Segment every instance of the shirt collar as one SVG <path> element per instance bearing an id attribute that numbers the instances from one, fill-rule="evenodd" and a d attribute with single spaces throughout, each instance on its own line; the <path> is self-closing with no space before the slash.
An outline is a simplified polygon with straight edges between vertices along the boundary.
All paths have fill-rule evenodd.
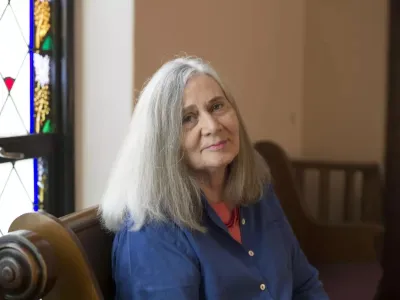
<path id="1" fill-rule="evenodd" d="M 206 223 L 210 223 L 210 221 L 225 231 L 228 232 L 228 230 L 227 228 L 221 219 L 217 214 L 215 211 L 208 202 L 206 197 L 202 191 L 201 196 L 201 200 L 203 205 L 203 209 L 204 215 L 203 219 Z"/>

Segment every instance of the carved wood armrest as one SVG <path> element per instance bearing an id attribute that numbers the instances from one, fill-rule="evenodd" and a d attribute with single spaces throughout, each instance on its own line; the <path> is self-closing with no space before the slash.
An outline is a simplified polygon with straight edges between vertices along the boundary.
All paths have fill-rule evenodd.
<path id="1" fill-rule="evenodd" d="M 99 300 L 103 299 L 97 282 L 84 251 L 75 233 L 67 227 L 58 219 L 43 212 L 38 213 L 27 213 L 15 219 L 10 228 L 11 233 L 0 237 L 0 299 L 12 299 L 16 300 L 31 299 L 61 300 L 80 299 L 88 299 Z"/>
<path id="2" fill-rule="evenodd" d="M 349 262 L 356 263 L 380 261 L 380 246 L 376 243 L 382 236 L 384 231 L 383 227 L 379 225 L 369 224 L 318 224 L 310 230 L 310 234 L 308 242 L 308 250 L 315 263 L 344 263 Z"/>
<path id="3" fill-rule="evenodd" d="M 45 295 L 54 285 L 57 275 L 56 261 L 54 252 L 50 244 L 41 236 L 33 232 L 25 230 L 19 230 L 6 235 L 0 238 L 0 299 L 39 299 Z"/>

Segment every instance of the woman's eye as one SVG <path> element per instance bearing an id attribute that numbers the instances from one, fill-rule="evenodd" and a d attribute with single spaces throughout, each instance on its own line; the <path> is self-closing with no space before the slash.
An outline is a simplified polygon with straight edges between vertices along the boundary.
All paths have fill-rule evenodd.
<path id="1" fill-rule="evenodd" d="M 183 118 L 183 123 L 188 123 L 193 121 L 194 119 L 193 115 L 188 115 Z"/>
<path id="2" fill-rule="evenodd" d="M 223 104 L 222 103 L 218 103 L 216 104 L 215 104 L 212 106 L 213 110 L 218 110 L 222 108 L 223 106 Z"/>

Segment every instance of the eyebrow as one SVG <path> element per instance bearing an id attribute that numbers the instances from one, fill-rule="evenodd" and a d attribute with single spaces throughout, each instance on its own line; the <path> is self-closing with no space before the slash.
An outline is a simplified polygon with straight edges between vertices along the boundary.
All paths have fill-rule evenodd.
<path id="1" fill-rule="evenodd" d="M 219 100 L 225 100 L 226 98 L 225 96 L 221 95 L 217 96 L 216 96 L 210 99 L 207 103 L 207 104 L 215 102 Z"/>
<path id="2" fill-rule="evenodd" d="M 226 98 L 225 96 L 221 95 L 216 95 L 218 96 L 214 96 L 214 97 L 207 101 L 207 105 L 211 103 L 213 103 L 219 100 L 225 100 Z M 184 113 L 185 112 L 189 110 L 190 110 L 196 106 L 193 104 L 188 106 L 187 106 L 183 108 Z"/>

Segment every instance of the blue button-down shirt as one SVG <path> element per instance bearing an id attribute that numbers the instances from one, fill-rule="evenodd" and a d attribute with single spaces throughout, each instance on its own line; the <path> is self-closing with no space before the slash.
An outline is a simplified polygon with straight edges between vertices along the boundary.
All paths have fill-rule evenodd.
<path id="1" fill-rule="evenodd" d="M 314 267 L 309 264 L 296 239 L 272 188 L 267 187 L 258 204 L 240 208 L 240 226 L 242 245 L 232 238 L 221 220 L 205 200 L 204 226 L 208 229 L 206 233 L 191 231 L 172 224 L 151 224 L 136 232 L 130 231 L 127 225 L 116 234 L 113 247 L 113 273 L 117 291 L 116 299 L 121 300 L 153 299 L 190 300 L 248 300 L 252 299 L 279 300 L 319 300 L 328 299 L 318 278 L 318 273 Z"/>

